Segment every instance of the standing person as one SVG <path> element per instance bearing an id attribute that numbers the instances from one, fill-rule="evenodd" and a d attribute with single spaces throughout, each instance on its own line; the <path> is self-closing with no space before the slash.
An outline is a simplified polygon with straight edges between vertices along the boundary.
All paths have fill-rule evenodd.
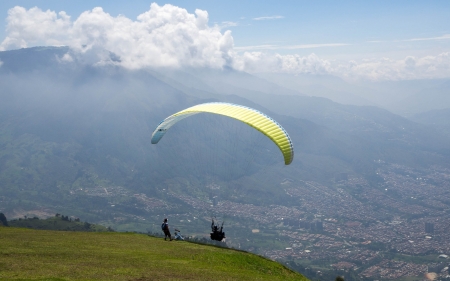
<path id="1" fill-rule="evenodd" d="M 171 234 L 170 232 L 168 223 L 168 219 L 166 218 L 165 218 L 162 225 L 162 229 L 165 235 L 165 239 L 164 237 L 165 241 L 168 236 L 171 242 L 172 240 Z"/>

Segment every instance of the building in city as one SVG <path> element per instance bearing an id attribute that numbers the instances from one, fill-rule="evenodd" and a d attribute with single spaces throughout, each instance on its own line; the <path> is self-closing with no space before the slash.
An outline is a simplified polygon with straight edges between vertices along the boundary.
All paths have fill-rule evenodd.
<path id="1" fill-rule="evenodd" d="M 430 233 L 430 234 L 434 233 L 434 223 L 432 223 L 426 222 L 425 225 L 425 231 L 426 233 Z"/>

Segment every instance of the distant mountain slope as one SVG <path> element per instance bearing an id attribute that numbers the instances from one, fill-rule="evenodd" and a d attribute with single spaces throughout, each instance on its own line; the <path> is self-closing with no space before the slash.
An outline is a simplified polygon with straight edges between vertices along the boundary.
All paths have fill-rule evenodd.
<path id="1" fill-rule="evenodd" d="M 42 69 L 42 68 L 55 67 L 56 63 L 68 52 L 69 48 L 67 47 L 33 47 L 33 48 L 13 50 L 8 51 L 0 52 L 0 60 L 2 63 L 0 67 L 0 73 L 10 73 L 25 72 L 38 71 Z"/>
<path id="2" fill-rule="evenodd" d="M 436 85 L 422 89 L 397 103 L 395 106 L 403 109 L 403 114 L 409 116 L 433 110 L 440 110 L 450 108 L 450 80 L 440 80 L 435 83 Z"/>
<path id="3" fill-rule="evenodd" d="M 150 237 L 146 235 L 129 233 L 100 233 L 41 231 L 16 228 L 0 227 L 0 263 L 2 267 L 0 274 L 0 279 L 15 280 L 29 280 L 37 278 L 44 280 L 164 280 L 301 280 L 307 280 L 305 277 L 273 261 L 255 255 L 240 251 L 179 241 L 165 241 L 161 238 Z"/>
<path id="4" fill-rule="evenodd" d="M 350 84 L 335 76 L 329 75 L 299 74 L 294 75 L 290 74 L 268 73 L 260 73 L 262 74 L 257 74 L 257 76 L 286 87 L 286 88 L 300 92 L 308 96 L 320 97 L 329 99 L 340 104 L 357 105 L 366 105 L 375 106 L 376 104 L 364 98 L 363 95 L 354 94 L 363 92 L 364 88 L 360 86 Z"/>
<path id="5" fill-rule="evenodd" d="M 326 99 L 293 95 L 269 95 L 257 86 L 277 87 L 251 75 L 225 70 L 214 70 L 202 80 L 196 76 L 202 73 L 188 73 L 185 78 L 178 80 L 164 71 L 152 70 L 129 71 L 115 66 L 91 66 L 81 62 L 62 62 L 55 58 L 63 54 L 63 47 L 53 54 L 46 47 L 0 52 L 1 61 L 12 55 L 11 64 L 21 67 L 11 68 L 6 63 L 1 67 L 0 80 L 0 181 L 3 210 L 25 204 L 29 208 L 51 207 L 61 212 L 77 210 L 79 216 L 91 221 L 115 219 L 117 212 L 144 217 L 157 212 L 172 213 L 189 212 L 193 207 L 173 198 L 172 193 L 207 199 L 216 195 L 223 200 L 264 205 L 294 205 L 298 203 L 279 186 L 284 179 L 308 180 L 330 185 L 335 181 L 335 175 L 343 173 L 365 177 L 374 187 L 381 179 L 376 174 L 376 160 L 416 167 L 427 167 L 431 165 L 449 165 L 447 160 L 449 142 L 437 132 L 376 107 L 345 106 Z M 261 110 L 279 122 L 289 133 L 294 143 L 295 158 L 293 163 L 287 167 L 282 164 L 280 152 L 275 148 L 255 142 L 252 136 L 229 129 L 234 122 L 226 118 L 205 118 L 201 115 L 191 117 L 174 126 L 158 145 L 150 145 L 151 133 L 161 120 L 173 113 L 192 105 L 211 101 L 223 101 L 246 105 Z M 211 177 L 222 184 L 224 188 L 207 187 Z M 157 207 L 144 209 L 139 207 L 145 199 Z M 232 146 L 217 142 L 222 139 L 235 140 Z M 223 164 L 210 174 L 211 162 Z M 211 81 L 219 81 L 222 74 L 224 82 L 213 88 Z M 114 197 L 108 195 L 105 187 L 117 190 Z M 25 58 L 42 56 L 36 63 Z M 239 85 L 231 83 L 235 77 L 240 77 Z M 248 80 L 250 87 L 237 88 Z M 32 73 L 26 69 L 40 69 Z M 215 77 L 208 82 L 206 77 Z"/>
<path id="6" fill-rule="evenodd" d="M 160 70 L 160 73 L 191 88 L 202 89 L 213 93 L 232 94 L 240 95 L 245 97 L 245 91 L 255 92 L 259 92 L 267 94 L 286 95 L 304 95 L 299 91 L 290 89 L 251 74 L 227 68 L 223 69 L 200 69 Z M 237 89 L 242 91 L 240 93 L 232 92 Z"/>
<path id="7" fill-rule="evenodd" d="M 429 125 L 435 128 L 442 133 L 447 135 L 448 137 L 450 134 L 450 108 L 446 108 L 448 109 L 434 110 L 416 114 L 410 117 L 410 119 L 416 122 Z"/>

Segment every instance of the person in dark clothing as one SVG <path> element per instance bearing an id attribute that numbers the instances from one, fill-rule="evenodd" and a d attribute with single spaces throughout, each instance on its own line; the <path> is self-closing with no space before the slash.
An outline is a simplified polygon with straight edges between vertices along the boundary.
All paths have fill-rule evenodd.
<path id="1" fill-rule="evenodd" d="M 162 225 L 162 229 L 165 235 L 165 236 L 164 240 L 165 239 L 166 241 L 167 237 L 172 241 L 171 233 L 170 232 L 168 223 L 168 219 L 166 218 L 165 218 Z"/>
<path id="2" fill-rule="evenodd" d="M 212 232 L 210 233 L 210 237 L 212 240 L 221 241 L 225 238 L 225 232 L 223 232 L 223 222 L 222 225 L 219 230 L 218 224 L 217 226 L 215 223 L 213 218 L 212 221 L 211 228 Z"/>

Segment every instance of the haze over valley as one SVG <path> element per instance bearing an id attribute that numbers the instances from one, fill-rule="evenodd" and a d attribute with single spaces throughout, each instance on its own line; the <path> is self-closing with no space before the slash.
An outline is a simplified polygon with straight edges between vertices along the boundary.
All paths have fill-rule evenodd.
<path id="1" fill-rule="evenodd" d="M 340 59 L 335 53 L 292 54 L 289 48 L 266 44 L 242 46 L 237 40 L 244 37 L 238 30 L 236 39 L 228 28 L 238 28 L 251 19 L 240 19 L 239 24 L 227 26 L 210 20 L 207 10 L 191 11 L 175 5 L 148 4 L 150 8 L 133 18 L 108 13 L 105 8 L 94 7 L 78 15 L 36 7 L 8 7 L 5 32 L 0 48 L 0 211 L 9 219 L 37 216 L 43 218 L 62 213 L 121 231 L 160 233 L 162 218 L 169 217 L 171 227 L 180 229 L 185 236 L 209 237 L 211 218 L 225 222 L 226 246 L 253 252 L 280 262 L 312 279 L 327 280 L 341 274 L 348 280 L 421 280 L 425 273 L 434 272 L 440 281 L 448 276 L 450 248 L 450 71 L 448 35 L 441 35 L 436 48 L 429 48 L 431 54 L 423 55 L 428 45 L 407 49 L 403 57 L 393 53 L 391 59 L 379 57 L 346 59 L 358 47 L 334 45 L 321 48 L 344 48 Z M 164 118 L 188 107 L 207 102 L 226 102 L 254 108 L 276 120 L 288 133 L 293 143 L 295 156 L 291 165 L 285 165 L 279 149 L 269 138 L 247 125 L 227 117 L 203 113 L 185 119 L 173 126 L 158 144 L 151 144 L 152 133 Z M 252 25 L 267 19 L 252 19 Z M 32 29 L 41 26 L 42 32 Z"/>

